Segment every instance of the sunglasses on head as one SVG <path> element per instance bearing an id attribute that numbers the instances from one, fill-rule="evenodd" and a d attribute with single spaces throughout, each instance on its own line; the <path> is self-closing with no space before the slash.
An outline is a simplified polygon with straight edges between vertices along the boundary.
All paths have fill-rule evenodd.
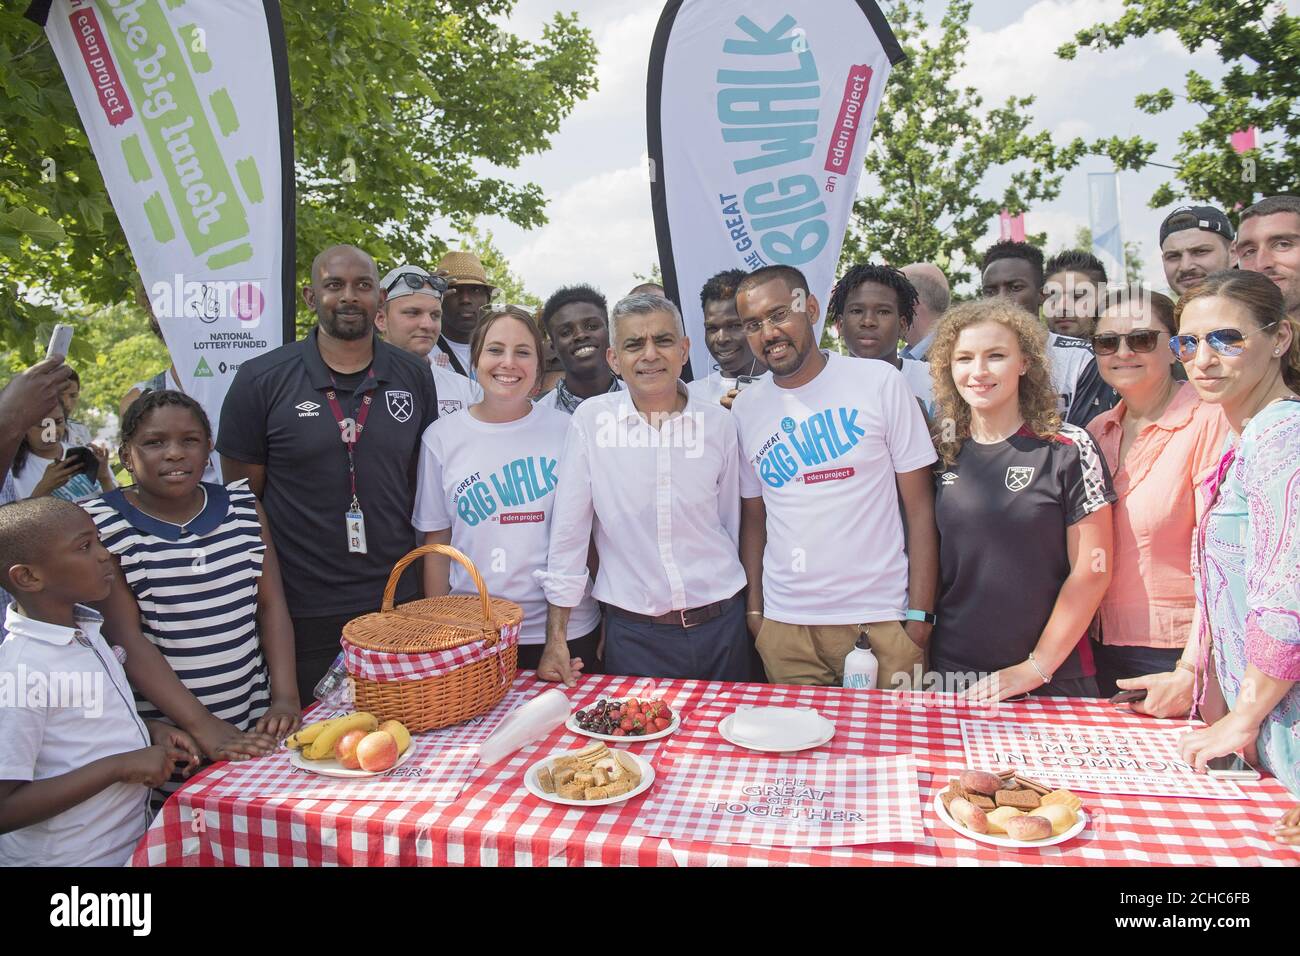
<path id="1" fill-rule="evenodd" d="M 1239 329 L 1229 328 L 1212 331 L 1205 335 L 1205 341 L 1218 353 L 1225 356 L 1240 356 L 1244 349 L 1244 340 L 1251 335 L 1268 330 L 1279 323 L 1275 321 L 1263 327 L 1248 333 L 1242 333 Z M 1174 354 L 1181 362 L 1187 363 L 1195 360 L 1199 347 L 1199 337 L 1194 335 L 1177 335 L 1171 337 L 1169 345 Z"/>
<path id="2" fill-rule="evenodd" d="M 422 290 L 426 285 L 436 294 L 440 296 L 444 295 L 448 287 L 447 281 L 443 277 L 434 275 L 424 275 L 412 272 L 404 272 L 395 277 L 384 290 L 390 294 L 401 280 L 412 290 Z"/>
<path id="3" fill-rule="evenodd" d="M 1121 341 L 1125 341 L 1131 351 L 1137 353 L 1149 353 L 1155 350 L 1159 340 L 1160 330 L 1152 329 L 1138 329 L 1125 334 L 1111 333 L 1094 334 L 1091 338 L 1094 353 L 1099 356 L 1112 355 L 1118 351 Z"/>

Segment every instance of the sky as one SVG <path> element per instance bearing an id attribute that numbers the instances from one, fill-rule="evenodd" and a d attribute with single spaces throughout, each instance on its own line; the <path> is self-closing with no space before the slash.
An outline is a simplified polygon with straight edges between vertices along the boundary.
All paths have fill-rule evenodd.
<path id="1" fill-rule="evenodd" d="M 546 225 L 525 231 L 496 216 L 481 219 L 529 291 L 544 298 L 561 285 L 590 281 L 613 299 L 626 293 L 657 259 L 649 194 L 645 121 L 646 77 L 651 40 L 663 4 L 656 0 L 518 0 L 507 28 L 526 39 L 540 39 L 542 27 L 556 12 L 575 12 L 596 38 L 599 88 L 563 121 L 547 152 L 525 158 L 517 168 L 489 170 L 509 181 L 538 183 L 548 200 Z M 1159 144 L 1152 161 L 1170 164 L 1178 146 L 1178 136 L 1203 114 L 1185 101 L 1159 116 L 1144 115 L 1133 104 L 1134 96 L 1166 86 L 1179 93 L 1189 69 L 1216 79 L 1225 72 L 1213 50 L 1188 54 L 1172 34 L 1149 36 L 1101 54 L 1082 50 L 1073 62 L 1057 58 L 1054 51 L 1083 27 L 1116 19 L 1123 11 L 1123 0 L 975 0 L 969 27 L 970 40 L 962 84 L 975 86 L 988 104 L 1001 104 L 1009 95 L 1035 94 L 1030 132 L 1045 129 L 1061 139 L 1141 135 Z M 1149 196 L 1173 171 L 1152 167 L 1119 176 L 1124 240 L 1140 242 L 1145 280 L 1162 289 L 1166 287 L 1158 256 L 1158 228 L 1165 212 L 1147 207 Z M 1088 174 L 1113 168 L 1103 157 L 1090 157 L 1065 175 L 1058 198 L 1026 213 L 1028 232 L 1046 232 L 1048 254 L 1074 242 L 1078 227 L 1088 225 Z M 940 0 L 923 0 L 928 21 L 937 24 L 946 5 Z M 1005 180 L 990 175 L 987 193 L 998 196 Z M 1300 0 L 1284 0 L 1291 12 L 1300 11 Z M 989 223 L 988 241 L 997 239 L 996 221 Z"/>

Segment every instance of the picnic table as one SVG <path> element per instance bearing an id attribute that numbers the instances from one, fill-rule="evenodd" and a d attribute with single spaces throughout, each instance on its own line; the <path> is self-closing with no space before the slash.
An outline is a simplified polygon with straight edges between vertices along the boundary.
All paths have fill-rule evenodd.
<path id="1" fill-rule="evenodd" d="M 387 799 L 373 799 L 375 780 L 332 781 L 292 768 L 285 751 L 252 761 L 216 764 L 195 777 L 169 799 L 134 852 L 132 866 L 417 866 L 741 865 L 914 866 L 1060 865 L 1181 866 L 1299 865 L 1300 850 L 1275 843 L 1267 831 L 1296 800 L 1272 777 L 1240 783 L 1245 799 L 1217 800 L 1081 793 L 1091 818 L 1082 834 L 1058 846 L 1007 849 L 980 844 L 948 828 L 934 815 L 933 799 L 966 764 L 960 723 L 972 717 L 967 707 L 925 694 L 589 675 L 567 693 L 576 710 L 603 697 L 661 695 L 683 719 L 676 734 L 656 741 L 626 744 L 656 767 L 656 781 L 651 790 L 621 804 L 576 809 L 543 801 L 525 791 L 525 769 L 552 752 L 578 749 L 591 741 L 562 727 L 490 768 L 474 765 L 473 750 L 507 711 L 551 686 L 522 671 L 503 704 L 480 720 L 415 738 L 437 767 L 427 778 L 384 779 Z M 835 737 L 823 747 L 796 756 L 808 760 L 913 754 L 924 838 L 917 842 L 831 847 L 754 846 L 664 839 L 644 833 L 645 809 L 679 760 L 702 754 L 758 760 L 773 759 L 727 744 L 716 731 L 718 719 L 742 705 L 813 707 L 837 725 Z M 1121 730 L 1158 723 L 1097 700 L 1033 698 L 999 705 L 998 720 Z"/>

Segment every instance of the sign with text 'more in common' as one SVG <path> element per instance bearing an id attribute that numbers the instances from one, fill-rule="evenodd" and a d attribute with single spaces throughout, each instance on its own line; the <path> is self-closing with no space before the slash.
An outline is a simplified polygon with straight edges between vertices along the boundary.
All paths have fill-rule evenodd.
<path id="1" fill-rule="evenodd" d="M 278 0 L 45 0 L 31 4 L 26 15 L 45 29 L 66 80 L 184 389 L 202 403 L 215 424 L 227 389 L 240 364 L 293 338 L 294 294 L 294 195 L 292 121 L 286 50 Z"/>
<path id="2" fill-rule="evenodd" d="M 770 264 L 787 264 L 802 270 L 823 307 L 827 304 L 874 119 L 891 67 L 904 56 L 875 0 L 819 0 L 815 3 L 767 0 L 669 0 L 661 15 L 652 46 L 648 83 L 647 119 L 652 201 L 660 263 L 666 292 L 683 309 L 694 377 L 704 377 L 713 364 L 704 342 L 700 292 L 707 278 L 727 268 L 751 271 Z"/>

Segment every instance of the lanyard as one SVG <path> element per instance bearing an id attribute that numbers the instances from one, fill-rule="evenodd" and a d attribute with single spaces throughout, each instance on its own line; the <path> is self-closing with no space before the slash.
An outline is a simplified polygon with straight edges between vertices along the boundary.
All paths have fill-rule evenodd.
<path id="1" fill-rule="evenodd" d="M 336 383 L 331 375 L 332 386 L 325 394 L 340 430 L 340 438 L 344 443 L 347 451 L 352 499 L 351 506 L 354 511 L 359 510 L 357 493 L 354 450 L 362 433 L 372 401 L 373 390 L 365 393 L 361 398 L 359 407 L 354 419 L 354 426 L 349 436 L 346 426 L 347 421 L 344 417 L 336 393 Z M 373 367 L 368 372 L 367 381 L 375 379 Z"/>

